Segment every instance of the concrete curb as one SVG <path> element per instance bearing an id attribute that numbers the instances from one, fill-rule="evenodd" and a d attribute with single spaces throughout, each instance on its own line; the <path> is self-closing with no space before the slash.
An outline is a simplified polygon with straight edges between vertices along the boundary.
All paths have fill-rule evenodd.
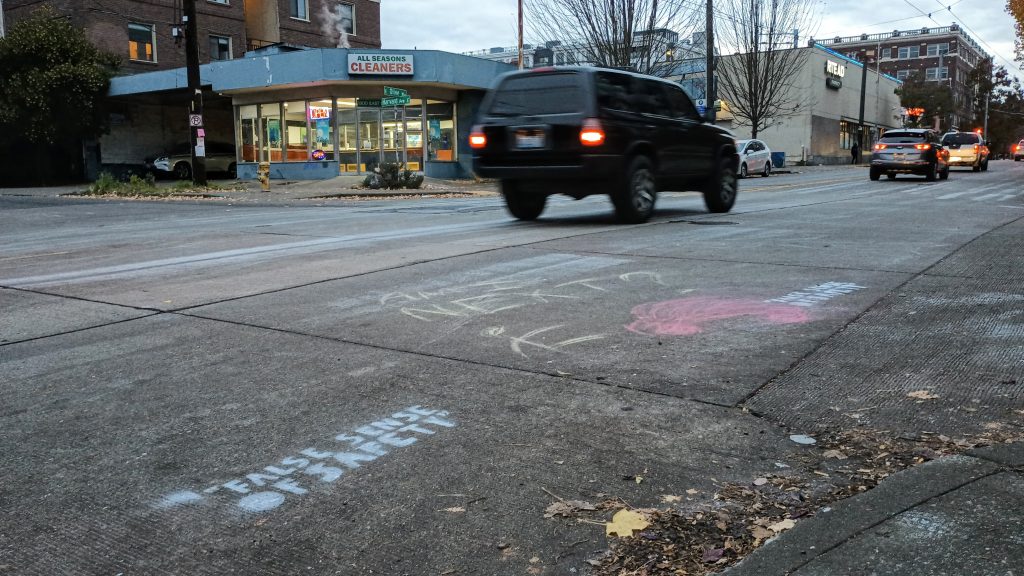
<path id="1" fill-rule="evenodd" d="M 795 527 L 767 543 L 738 564 L 722 573 L 729 576 L 757 576 L 789 574 L 879 524 L 920 504 L 1003 470 L 1001 465 L 981 458 L 961 455 L 938 459 L 891 476 L 870 491 L 833 504 L 829 512 L 820 511 L 811 519 L 800 522 Z M 1011 461 L 1024 461 L 1024 451 L 1017 447 L 993 455 Z"/>

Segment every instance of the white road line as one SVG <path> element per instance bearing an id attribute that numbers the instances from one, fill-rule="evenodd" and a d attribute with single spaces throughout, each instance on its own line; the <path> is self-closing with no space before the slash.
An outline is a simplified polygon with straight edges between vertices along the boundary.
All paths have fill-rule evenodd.
<path id="1" fill-rule="evenodd" d="M 1020 196 L 1020 192 L 1015 194 L 1008 194 L 1002 195 L 999 199 L 999 201 L 1003 201 L 1012 199 L 1017 197 Z"/>
<path id="2" fill-rule="evenodd" d="M 971 198 L 972 201 L 981 201 L 999 197 L 1003 195 L 999 193 L 993 194 L 988 194 L 977 197 Z"/>
<path id="3" fill-rule="evenodd" d="M 960 192 L 948 194 L 941 196 L 936 197 L 937 200 L 942 200 L 951 199 L 966 195 L 976 193 L 973 191 L 963 191 L 965 192 Z"/>

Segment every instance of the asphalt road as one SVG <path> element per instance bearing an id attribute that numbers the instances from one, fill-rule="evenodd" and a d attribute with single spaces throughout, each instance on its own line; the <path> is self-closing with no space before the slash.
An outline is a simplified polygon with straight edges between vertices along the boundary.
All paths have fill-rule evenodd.
<path id="1" fill-rule="evenodd" d="M 954 172 L 946 183 L 910 178 L 870 183 L 863 167 L 745 179 L 733 213 L 708 215 L 697 193 L 664 193 L 651 223 L 630 227 L 615 223 L 606 199 L 555 199 L 535 224 L 512 221 L 497 198 L 367 202 L 336 201 L 284 206 L 0 196 L 0 531 L 0 574 L 561 574 L 584 571 L 587 559 L 605 548 L 604 527 L 543 518 L 556 497 L 594 501 L 616 497 L 636 507 L 660 506 L 665 495 L 708 501 L 719 482 L 745 482 L 807 451 L 788 435 L 865 426 L 896 431 L 970 433 L 1022 409 L 1024 348 L 1024 164 L 1001 161 L 984 173 Z M 934 390 L 947 401 L 921 405 L 905 395 L 917 389 Z"/>

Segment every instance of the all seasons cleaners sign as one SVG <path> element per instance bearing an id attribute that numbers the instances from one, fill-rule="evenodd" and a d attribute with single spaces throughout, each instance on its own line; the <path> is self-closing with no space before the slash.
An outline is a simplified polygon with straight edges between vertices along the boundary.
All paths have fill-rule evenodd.
<path id="1" fill-rule="evenodd" d="M 402 75 L 414 75 L 414 55 L 379 54 L 348 54 L 348 74 Z"/>

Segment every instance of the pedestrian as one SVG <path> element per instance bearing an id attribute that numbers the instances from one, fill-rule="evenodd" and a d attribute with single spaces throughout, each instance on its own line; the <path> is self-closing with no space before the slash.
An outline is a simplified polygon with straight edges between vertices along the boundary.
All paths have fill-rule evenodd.
<path id="1" fill-rule="evenodd" d="M 859 160 L 859 156 L 860 150 L 859 143 L 855 141 L 852 145 L 851 150 L 852 160 L 852 164 L 857 164 Z"/>

